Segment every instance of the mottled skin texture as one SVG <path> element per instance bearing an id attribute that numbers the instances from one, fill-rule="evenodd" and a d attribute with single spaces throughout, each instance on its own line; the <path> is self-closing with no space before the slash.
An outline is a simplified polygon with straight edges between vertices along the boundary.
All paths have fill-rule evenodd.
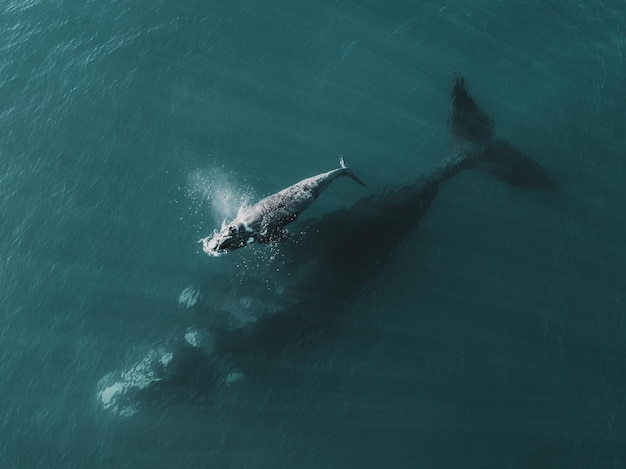
<path id="1" fill-rule="evenodd" d="M 239 213 L 236 219 L 229 223 L 213 236 L 202 239 L 204 251 L 210 255 L 215 256 L 241 248 L 255 241 L 263 243 L 281 240 L 287 237 L 284 227 L 295 220 L 305 209 L 309 207 L 326 188 L 337 178 L 347 176 L 359 183 L 363 184 L 344 164 L 341 159 L 341 167 L 303 180 L 263 199 L 252 206 L 244 209 Z"/>
<path id="2" fill-rule="evenodd" d="M 263 199 L 252 207 L 247 209 L 237 218 L 237 220 L 252 229 L 259 241 L 270 239 L 281 233 L 282 228 L 293 221 L 337 178 L 348 175 L 349 170 L 345 168 L 340 168 L 308 178 Z"/>

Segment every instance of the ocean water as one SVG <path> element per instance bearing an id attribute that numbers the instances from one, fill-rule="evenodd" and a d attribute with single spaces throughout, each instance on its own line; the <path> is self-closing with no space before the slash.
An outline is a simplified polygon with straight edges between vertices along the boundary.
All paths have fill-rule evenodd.
<path id="1" fill-rule="evenodd" d="M 0 14 L 0 467 L 419 468 L 626 467 L 626 236 L 623 133 L 626 126 L 626 5 L 618 1 L 286 1 L 134 1 L 4 0 Z M 281 246 L 248 248 L 217 259 L 203 253 L 197 241 L 235 215 L 239 207 L 304 178 L 337 167 L 340 154 L 368 187 L 337 180 L 302 217 L 306 221 L 348 207 L 362 197 L 429 173 L 454 150 L 449 129 L 450 87 L 454 74 L 462 74 L 474 99 L 494 120 L 496 133 L 539 162 L 562 186 L 558 193 L 517 189 L 479 172 L 463 172 L 443 187 L 424 218 L 372 276 L 340 304 L 321 312 L 314 331 L 286 323 L 256 349 L 253 341 L 233 355 L 255 364 L 246 369 L 222 367 L 219 384 L 203 382 L 210 365 L 192 360 L 184 378 L 142 400 L 117 407 L 107 404 L 116 391 L 160 383 L 145 365 L 154 359 L 165 367 L 178 356 L 170 350 L 183 339 L 195 351 L 217 311 L 229 310 L 247 332 L 261 312 L 290 309 L 315 296 L 313 277 L 294 278 L 283 288 L 281 273 L 253 267 L 281 255 Z M 355 232 L 354 244 L 368 237 L 368 232 Z"/>

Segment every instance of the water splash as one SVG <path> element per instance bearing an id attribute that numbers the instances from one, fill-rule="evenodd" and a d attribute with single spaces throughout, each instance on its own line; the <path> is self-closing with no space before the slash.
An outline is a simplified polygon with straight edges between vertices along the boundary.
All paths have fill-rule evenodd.
<path id="1" fill-rule="evenodd" d="M 212 168 L 196 170 L 188 175 L 186 195 L 192 202 L 195 214 L 208 210 L 214 220 L 213 225 L 235 218 L 238 212 L 248 206 L 252 193 L 250 188 L 235 181 L 232 175 L 227 173 L 221 168 Z"/>

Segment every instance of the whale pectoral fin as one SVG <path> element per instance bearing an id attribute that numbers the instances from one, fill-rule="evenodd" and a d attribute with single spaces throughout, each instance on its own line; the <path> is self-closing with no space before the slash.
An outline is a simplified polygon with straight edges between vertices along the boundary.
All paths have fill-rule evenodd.
<path id="1" fill-rule="evenodd" d="M 485 112 L 481 110 L 467 90 L 463 76 L 456 75 L 454 79 L 452 90 L 452 100 L 453 106 L 451 120 L 451 129 L 454 136 L 463 141 L 468 141 L 476 143 L 485 143 L 492 139 L 494 134 L 494 123 L 490 116 Z"/>

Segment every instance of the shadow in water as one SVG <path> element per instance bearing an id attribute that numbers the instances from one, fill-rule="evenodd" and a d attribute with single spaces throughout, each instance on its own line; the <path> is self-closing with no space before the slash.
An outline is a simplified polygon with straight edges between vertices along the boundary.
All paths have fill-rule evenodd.
<path id="1" fill-rule="evenodd" d="M 351 302 L 368 283 L 374 281 L 391 254 L 414 229 L 427 212 L 442 186 L 461 171 L 473 169 L 482 170 L 513 186 L 554 192 L 560 186 L 540 165 L 509 143 L 496 138 L 492 119 L 480 109 L 468 92 L 463 77 L 455 77 L 452 86 L 452 103 L 451 128 L 457 150 L 431 174 L 399 187 L 385 187 L 366 196 L 349 206 L 299 225 L 300 234 L 271 246 L 250 246 L 230 255 L 233 259 L 219 259 L 224 270 L 206 279 L 192 313 L 198 325 L 153 348 L 140 360 L 118 372 L 108 375 L 100 382 L 98 396 L 103 407 L 116 414 L 130 416 L 145 407 L 184 401 L 217 389 L 226 389 L 245 377 L 262 372 L 269 360 L 284 353 L 286 346 L 307 350 L 319 336 L 328 334 Z M 245 269 L 237 268 L 245 260 L 249 261 Z"/>

